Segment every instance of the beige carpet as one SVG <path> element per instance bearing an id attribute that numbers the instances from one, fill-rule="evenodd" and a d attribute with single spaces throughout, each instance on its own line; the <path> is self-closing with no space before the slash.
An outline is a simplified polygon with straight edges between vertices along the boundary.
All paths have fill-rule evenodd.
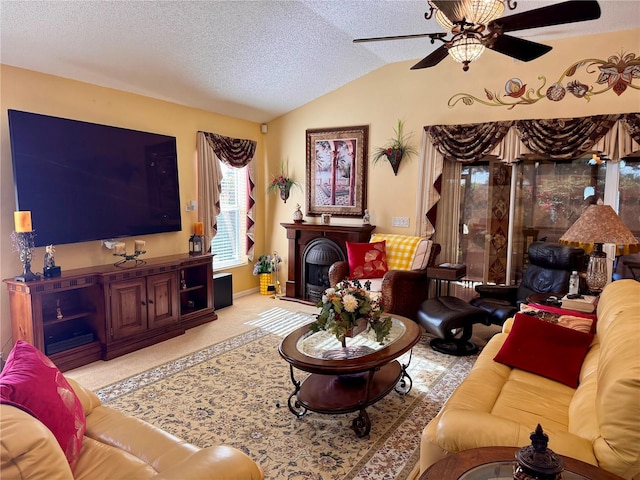
<path id="1" fill-rule="evenodd" d="M 286 333 L 298 325 L 312 320 L 308 309 L 291 302 L 274 302 L 269 308 L 243 324 L 242 333 L 97 390 L 104 403 L 149 422 L 199 446 L 223 443 L 242 449 L 263 467 L 267 479 L 314 480 L 407 479 L 418 460 L 420 432 L 472 367 L 475 357 L 453 357 L 431 351 L 426 335 L 416 347 L 408 370 L 413 380 L 413 389 L 406 397 L 393 392 L 367 410 L 372 424 L 370 435 L 358 439 L 349 426 L 358 413 L 327 415 L 310 412 L 298 419 L 287 409 L 287 400 L 293 389 L 288 365 L 278 354 L 277 347 Z M 306 374 L 296 371 L 298 379 Z"/>

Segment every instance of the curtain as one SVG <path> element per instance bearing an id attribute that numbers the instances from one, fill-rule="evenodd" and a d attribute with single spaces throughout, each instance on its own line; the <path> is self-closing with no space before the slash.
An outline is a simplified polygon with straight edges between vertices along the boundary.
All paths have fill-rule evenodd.
<path id="1" fill-rule="evenodd" d="M 480 161 L 488 155 L 494 155 L 507 163 L 516 162 L 529 153 L 556 160 L 570 159 L 597 151 L 615 162 L 640 149 L 640 113 L 600 115 L 570 119 L 528 120 L 482 123 L 478 124 L 425 126 L 422 139 L 420 168 L 418 185 L 417 234 L 434 233 L 433 225 L 427 214 L 436 208 L 441 199 L 441 194 L 436 186 L 441 180 L 444 160 L 465 163 Z M 455 261 L 455 258 L 446 257 L 444 252 L 455 252 L 455 245 L 445 245 L 442 241 L 453 242 L 456 236 L 435 231 L 436 240 L 443 248 L 442 261 Z"/>
<path id="2" fill-rule="evenodd" d="M 232 138 L 213 133 L 198 131 L 197 136 L 198 205 L 198 219 L 203 222 L 207 245 L 217 232 L 217 217 L 220 212 L 220 199 L 222 176 L 219 162 L 223 162 L 230 167 L 241 168 L 248 165 L 254 157 L 257 142 L 250 140 Z M 250 166 L 247 170 L 248 193 L 247 214 L 247 255 L 253 261 L 254 231 L 254 207 L 255 203 L 254 190 L 255 184 Z"/>

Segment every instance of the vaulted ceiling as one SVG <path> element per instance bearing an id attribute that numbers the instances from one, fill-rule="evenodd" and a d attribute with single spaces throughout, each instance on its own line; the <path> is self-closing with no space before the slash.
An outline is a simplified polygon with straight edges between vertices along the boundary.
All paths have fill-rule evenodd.
<path id="1" fill-rule="evenodd" d="M 313 100 L 389 63 L 423 58 L 439 46 L 426 38 L 359 44 L 352 43 L 354 38 L 411 34 L 443 31 L 434 19 L 426 20 L 423 14 L 429 9 L 426 0 L 367 1 L 363 0 L 161 1 L 103 1 L 46 1 L 0 0 L 0 59 L 2 63 L 144 95 L 258 122 L 266 122 Z M 610 31 L 631 29 L 640 27 L 640 2 L 635 0 L 611 1 L 600 1 L 602 16 L 597 20 L 517 32 L 519 37 L 542 43 L 551 39 Z M 518 0 L 516 13 L 548 5 L 555 2 Z M 420 76 L 423 69 L 410 73 Z M 459 75 L 472 75 L 473 68 L 468 72 Z"/>

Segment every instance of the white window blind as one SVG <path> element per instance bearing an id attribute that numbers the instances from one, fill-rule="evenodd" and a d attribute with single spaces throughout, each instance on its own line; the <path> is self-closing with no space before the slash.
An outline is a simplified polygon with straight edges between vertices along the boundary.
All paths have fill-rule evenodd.
<path id="1" fill-rule="evenodd" d="M 214 271 L 244 264 L 247 262 L 246 253 L 246 212 L 247 196 L 246 173 L 246 167 L 238 169 L 221 163 L 223 177 L 220 204 L 221 211 L 217 218 L 217 235 L 211 240 L 211 251 L 215 254 L 213 262 Z"/>

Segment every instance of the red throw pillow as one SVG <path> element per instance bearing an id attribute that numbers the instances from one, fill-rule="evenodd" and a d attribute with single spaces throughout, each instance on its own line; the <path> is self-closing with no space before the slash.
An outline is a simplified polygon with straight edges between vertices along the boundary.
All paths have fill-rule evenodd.
<path id="1" fill-rule="evenodd" d="M 350 275 L 352 279 L 382 278 L 388 270 L 386 259 L 386 240 L 380 242 L 364 243 L 346 242 Z"/>
<path id="2" fill-rule="evenodd" d="M 526 315 L 518 315 L 514 320 L 513 326 L 499 352 L 494 358 L 494 361 L 540 375 L 557 381 L 574 388 L 578 386 L 580 370 L 594 335 L 561 326 Z"/>
<path id="3" fill-rule="evenodd" d="M 27 342 L 19 340 L 9 355 L 4 369 L 0 375 L 0 402 L 20 408 L 41 421 L 54 435 L 71 465 L 79 458 L 84 434 L 86 429 L 86 420 L 81 402 L 64 376 L 48 357 Z"/>

